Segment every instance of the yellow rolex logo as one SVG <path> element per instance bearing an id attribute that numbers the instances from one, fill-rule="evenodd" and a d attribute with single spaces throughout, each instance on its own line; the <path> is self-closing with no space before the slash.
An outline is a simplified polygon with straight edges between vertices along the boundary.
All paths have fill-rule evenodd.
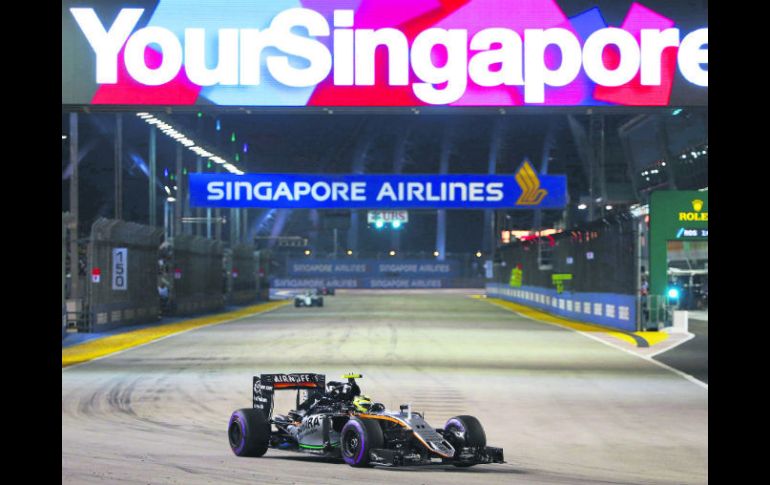
<path id="1" fill-rule="evenodd" d="M 703 201 L 699 199 L 694 199 L 692 202 L 692 206 L 694 211 L 699 212 L 702 210 L 703 205 Z"/>
<path id="2" fill-rule="evenodd" d="M 693 212 L 679 212 L 678 217 L 678 221 L 685 221 L 689 222 L 693 221 L 702 222 L 708 222 L 708 212 L 702 212 L 704 201 L 700 199 L 693 199 L 691 202 L 693 208 Z"/>
<path id="3" fill-rule="evenodd" d="M 515 205 L 538 205 L 548 193 L 546 190 L 540 188 L 540 182 L 535 171 L 528 161 L 524 161 L 515 176 L 515 178 L 521 189 L 522 193 L 518 199 Z"/>

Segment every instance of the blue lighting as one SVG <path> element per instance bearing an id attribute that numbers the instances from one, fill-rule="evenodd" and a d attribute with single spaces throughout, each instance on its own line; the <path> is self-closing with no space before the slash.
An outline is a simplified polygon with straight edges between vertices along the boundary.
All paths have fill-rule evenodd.
<path id="1" fill-rule="evenodd" d="M 384 226 L 384 222 L 381 220 L 377 220 L 375 223 L 375 227 L 378 229 L 382 229 Z"/>
<path id="2" fill-rule="evenodd" d="M 668 289 L 667 294 L 668 298 L 671 299 L 678 299 L 680 294 L 679 289 L 675 287 L 672 287 Z"/>
<path id="3" fill-rule="evenodd" d="M 392 222 L 392 225 L 393 229 L 399 229 L 401 226 L 401 221 L 396 220 Z"/>
<path id="4" fill-rule="evenodd" d="M 221 124 L 219 119 L 217 119 L 216 122 L 216 131 L 220 131 L 221 129 Z"/>

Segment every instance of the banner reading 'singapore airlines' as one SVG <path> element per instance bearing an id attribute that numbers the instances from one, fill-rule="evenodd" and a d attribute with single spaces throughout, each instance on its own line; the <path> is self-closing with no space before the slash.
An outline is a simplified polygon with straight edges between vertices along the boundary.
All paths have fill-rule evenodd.
<path id="1" fill-rule="evenodd" d="M 704 10 L 682 1 L 603 2 L 601 9 L 585 2 L 545 0 L 184 0 L 102 1 L 64 0 L 62 11 L 62 105 L 205 105 L 270 107 L 334 106 L 602 106 L 625 105 L 650 106 L 692 106 L 708 104 L 708 28 Z"/>
<path id="2" fill-rule="evenodd" d="M 562 209 L 566 204 L 566 177 L 562 175 L 537 175 L 529 163 L 525 161 L 515 175 L 361 175 L 357 174 L 332 176 L 309 174 L 189 174 L 190 206 L 197 207 L 316 208 L 339 208 L 468 209 L 489 209 L 500 208 L 523 209 Z"/>

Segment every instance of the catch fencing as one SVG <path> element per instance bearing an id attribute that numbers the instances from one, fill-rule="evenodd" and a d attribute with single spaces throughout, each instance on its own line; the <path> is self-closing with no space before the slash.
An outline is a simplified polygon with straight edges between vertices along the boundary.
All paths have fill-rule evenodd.
<path id="1" fill-rule="evenodd" d="M 66 297 L 66 271 L 65 267 L 67 244 L 67 222 L 69 218 L 68 213 L 62 213 L 61 254 L 61 286 L 62 308 L 62 340 L 66 336 L 67 320 Z"/>
<path id="2" fill-rule="evenodd" d="M 228 272 L 230 277 L 230 282 L 229 303 L 238 305 L 249 303 L 256 301 L 258 297 L 257 278 L 257 269 L 258 263 L 256 260 L 253 246 L 249 245 L 237 245 L 232 248 L 230 255 L 226 260 L 229 264 Z"/>
<path id="3" fill-rule="evenodd" d="M 495 264 L 495 283 L 508 283 L 515 268 L 519 267 L 523 276 L 522 284 L 546 288 L 555 288 L 553 274 L 571 274 L 571 280 L 564 281 L 563 288 L 575 291 L 617 293 L 634 295 L 637 290 L 638 274 L 636 262 L 636 238 L 635 221 L 631 218 L 618 217 L 611 220 L 597 222 L 584 227 L 526 241 L 519 241 L 499 250 L 499 264 Z"/>
<path id="4" fill-rule="evenodd" d="M 634 331 L 638 326 L 638 235 L 635 221 L 629 216 L 618 216 L 604 219 L 580 228 L 525 241 L 518 241 L 499 250 L 499 258 L 494 267 L 494 279 L 487 284 L 487 294 L 542 308 L 550 312 L 577 319 Z"/>
<path id="5" fill-rule="evenodd" d="M 257 283 L 258 301 L 268 301 L 270 298 L 270 277 L 272 262 L 272 253 L 268 250 L 261 250 L 255 252 L 256 265 L 257 269 Z"/>
<path id="6" fill-rule="evenodd" d="M 92 226 L 90 239 L 87 250 L 89 279 L 87 279 L 86 302 L 87 319 L 82 324 L 90 331 L 98 331 L 120 325 L 148 322 L 159 319 L 160 305 L 157 289 L 157 253 L 162 234 L 161 229 L 129 222 L 99 218 Z"/>
<path id="7" fill-rule="evenodd" d="M 169 294 L 172 308 L 171 313 L 178 315 L 186 315 L 211 311 L 224 308 L 224 296 L 226 280 L 222 266 L 223 248 L 222 242 L 191 235 L 179 235 L 173 239 L 173 253 L 170 266 L 171 273 Z"/>

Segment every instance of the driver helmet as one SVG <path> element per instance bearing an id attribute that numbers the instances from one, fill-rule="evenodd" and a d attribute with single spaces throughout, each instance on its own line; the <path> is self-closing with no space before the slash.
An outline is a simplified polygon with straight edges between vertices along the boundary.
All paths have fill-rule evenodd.
<path id="1" fill-rule="evenodd" d="M 364 395 L 354 397 L 353 402 L 354 408 L 358 411 L 364 413 L 368 412 L 371 408 L 373 403 L 369 397 Z"/>

